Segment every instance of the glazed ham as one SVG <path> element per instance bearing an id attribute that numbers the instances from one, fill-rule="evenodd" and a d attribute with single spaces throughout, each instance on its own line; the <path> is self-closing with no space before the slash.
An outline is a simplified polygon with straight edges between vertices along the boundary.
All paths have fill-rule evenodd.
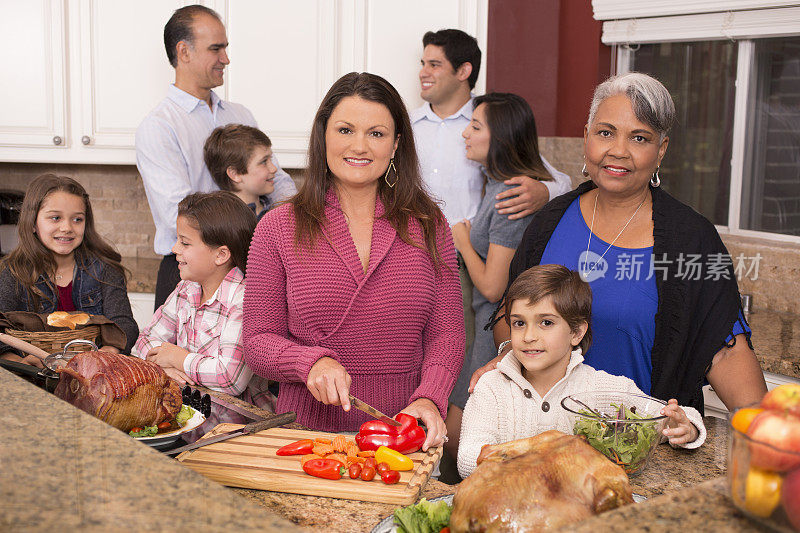
<path id="1" fill-rule="evenodd" d="M 133 427 L 155 426 L 162 422 L 172 421 L 180 410 L 182 403 L 181 391 L 178 383 L 168 377 L 158 365 L 135 357 L 100 351 L 89 351 L 76 355 L 65 367 L 58 369 L 60 380 L 54 392 L 56 396 L 92 415 L 125 432 L 129 432 Z"/>
<path id="2" fill-rule="evenodd" d="M 552 430 L 533 437 L 482 448 L 476 471 L 460 484 L 454 497 L 450 526 L 453 532 L 516 532 L 553 530 L 602 512 L 633 502 L 628 477 L 620 466 L 614 464 L 579 437 Z"/>

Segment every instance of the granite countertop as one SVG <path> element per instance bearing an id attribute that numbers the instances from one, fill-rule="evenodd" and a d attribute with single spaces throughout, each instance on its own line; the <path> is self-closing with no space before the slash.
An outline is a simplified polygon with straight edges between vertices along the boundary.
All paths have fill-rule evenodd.
<path id="1" fill-rule="evenodd" d="M 0 402 L 15 409 L 6 409 L 0 417 L 5 433 L 0 445 L 0 528 L 31 531 L 75 529 L 100 531 L 126 529 L 203 530 L 312 530 L 346 532 L 368 531 L 397 508 L 393 505 L 242 489 L 228 489 L 208 480 L 158 452 L 138 442 L 7 371 L 0 369 Z M 759 530 L 734 508 L 727 495 L 725 479 L 727 448 L 727 425 L 724 420 L 706 416 L 708 439 L 698 450 L 675 449 L 661 444 L 643 473 L 631 479 L 632 491 L 649 499 L 645 502 L 621 508 L 572 526 L 569 531 L 627 530 L 632 531 L 682 531 L 712 528 L 729 531 Z M 422 493 L 427 499 L 454 493 L 457 487 L 432 480 L 427 483 Z M 225 394 L 211 393 L 262 415 L 270 414 Z"/>
<path id="2" fill-rule="evenodd" d="M 762 310 L 756 310 L 747 317 L 753 333 L 751 338 L 756 355 L 763 370 L 796 378 L 800 378 L 800 315 Z"/>
<path id="3" fill-rule="evenodd" d="M 118 531 L 123 530 L 208 531 L 281 531 L 296 527 L 259 506 L 245 500 L 232 491 L 206 479 L 171 459 L 5 370 L 0 368 L 0 426 L 4 430 L 0 442 L 0 531 Z"/>

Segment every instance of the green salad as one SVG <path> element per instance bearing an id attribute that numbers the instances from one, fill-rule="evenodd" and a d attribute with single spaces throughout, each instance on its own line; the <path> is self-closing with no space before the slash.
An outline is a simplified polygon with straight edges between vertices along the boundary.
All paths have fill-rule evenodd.
<path id="1" fill-rule="evenodd" d="M 430 502 L 423 497 L 418 504 L 400 508 L 397 509 L 394 514 L 394 523 L 397 527 L 398 533 L 439 533 L 443 528 L 448 527 L 451 513 L 451 508 L 449 504 L 444 501 Z"/>
<path id="2" fill-rule="evenodd" d="M 611 404 L 617 411 L 610 415 L 603 413 L 603 420 L 598 420 L 595 413 L 588 410 L 581 410 L 580 413 L 592 418 L 579 419 L 575 424 L 574 433 L 585 437 L 590 445 L 608 457 L 614 462 L 619 465 L 629 474 L 636 473 L 644 464 L 654 439 L 657 438 L 657 425 L 656 421 L 641 423 L 631 423 L 631 421 L 651 418 L 647 415 L 642 415 L 635 412 L 635 407 L 628 408 L 622 404 Z"/>
<path id="3" fill-rule="evenodd" d="M 179 427 L 183 427 L 194 414 L 195 410 L 186 404 L 182 404 L 180 412 L 175 416 L 175 421 Z M 160 429 L 156 426 L 147 426 L 140 428 L 136 428 L 128 433 L 129 435 L 136 438 L 155 436 Z"/>

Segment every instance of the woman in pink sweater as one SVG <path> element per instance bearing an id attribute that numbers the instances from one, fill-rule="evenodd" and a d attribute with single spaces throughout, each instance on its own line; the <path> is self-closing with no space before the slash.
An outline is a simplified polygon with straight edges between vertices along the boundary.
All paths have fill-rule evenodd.
<path id="1" fill-rule="evenodd" d="M 421 419 L 429 429 L 423 449 L 444 442 L 447 399 L 463 363 L 464 333 L 460 286 L 451 234 L 441 211 L 423 190 L 411 126 L 401 96 L 384 78 L 370 74 L 350 73 L 337 81 L 326 95 L 316 115 L 311 132 L 308 175 L 299 193 L 291 201 L 268 212 L 258 224 L 249 253 L 244 304 L 244 343 L 247 362 L 256 374 L 280 382 L 277 411 L 296 411 L 298 423 L 321 431 L 354 431 L 370 417 L 350 408 L 349 392 L 391 416 L 401 411 Z"/>

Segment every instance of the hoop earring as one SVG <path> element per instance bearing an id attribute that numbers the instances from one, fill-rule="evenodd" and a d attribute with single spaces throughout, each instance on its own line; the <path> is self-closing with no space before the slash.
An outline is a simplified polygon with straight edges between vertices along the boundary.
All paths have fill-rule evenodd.
<path id="1" fill-rule="evenodd" d="M 656 188 L 660 186 L 661 182 L 659 175 L 659 172 L 660 166 L 658 166 L 650 180 L 650 183 L 652 187 Z"/>
<path id="2" fill-rule="evenodd" d="M 394 158 L 391 158 L 389 165 L 385 174 L 384 179 L 387 185 L 391 188 L 395 186 L 399 178 L 398 177 L 396 168 L 394 164 Z M 390 183 L 389 176 L 391 171 L 394 171 L 394 180 Z"/>
<path id="3" fill-rule="evenodd" d="M 584 177 L 589 177 L 589 174 L 586 167 L 586 165 L 584 162 L 581 172 Z"/>

